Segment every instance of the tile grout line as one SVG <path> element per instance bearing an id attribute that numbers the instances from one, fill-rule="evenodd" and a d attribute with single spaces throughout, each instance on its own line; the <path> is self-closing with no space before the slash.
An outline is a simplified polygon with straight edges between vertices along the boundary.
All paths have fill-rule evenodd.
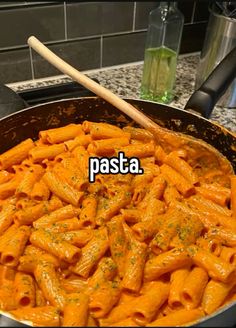
<path id="1" fill-rule="evenodd" d="M 68 40 L 67 25 L 67 8 L 66 1 L 64 1 L 64 28 L 65 36 L 65 40 Z"/>
<path id="2" fill-rule="evenodd" d="M 144 62 L 142 61 L 136 61 L 138 62 L 134 62 L 116 65 L 104 67 L 102 68 L 97 68 L 89 70 L 83 70 L 82 72 L 85 74 L 96 74 L 102 71 L 102 72 L 106 72 L 107 71 L 121 68 L 130 67 L 142 64 Z M 59 74 L 61 75 L 57 75 L 41 78 L 37 78 L 32 81 L 37 83 L 40 82 L 45 82 L 53 80 L 54 81 L 58 79 L 70 78 L 68 76 L 64 74 Z M 16 87 L 23 84 L 27 84 L 31 82 L 31 80 L 27 80 L 23 81 L 8 83 L 7 86 L 12 87 Z"/>
<path id="3" fill-rule="evenodd" d="M 135 33 L 146 32 L 147 30 L 147 28 L 143 29 L 139 29 L 134 31 L 131 30 L 118 32 L 110 33 L 99 35 L 86 36 L 82 37 L 71 38 L 67 38 L 67 40 L 63 39 L 50 41 L 45 41 L 44 44 L 47 45 L 54 45 L 65 42 L 74 42 L 79 41 L 88 40 L 101 37 L 101 36 L 106 37 L 117 36 L 122 35 Z M 1 51 L 8 52 L 6 51 L 18 50 L 23 49 L 27 47 L 27 44 L 23 44 L 25 45 L 10 47 L 0 48 L 0 54 L 1 52 Z"/>
<path id="4" fill-rule="evenodd" d="M 133 18 L 132 31 L 134 32 L 135 31 L 136 17 L 136 2 L 134 2 L 133 14 Z"/>
<path id="5" fill-rule="evenodd" d="M 65 74 L 61 74 L 59 75 L 55 75 L 42 78 L 37 78 L 33 81 L 31 80 L 27 80 L 15 82 L 8 83 L 6 84 L 7 86 L 12 88 L 20 86 L 25 84 L 26 85 L 32 83 L 30 82 L 36 83 L 45 82 L 49 82 L 53 81 L 53 83 L 61 79 L 68 79 L 68 76 L 64 75 Z M 102 72 L 112 71 L 117 69 L 129 67 L 134 67 L 138 65 L 142 65 L 143 64 L 143 60 L 139 61 L 121 64 L 109 66 L 101 68 L 102 69 L 98 68 L 87 70 L 86 70 L 81 71 L 85 74 L 96 74 Z M 195 51 L 197 52 L 193 52 L 184 54 L 180 54 L 180 58 L 182 58 L 192 56 L 200 55 L 200 51 Z"/>
<path id="6" fill-rule="evenodd" d="M 143 59 L 142 61 L 139 61 L 121 64 L 109 66 L 101 68 L 102 69 L 98 68 L 87 70 L 86 70 L 81 71 L 85 74 L 96 74 L 101 72 L 105 72 L 110 70 L 114 70 L 122 68 L 131 67 L 144 64 L 143 63 Z M 47 77 L 41 78 L 37 78 L 32 82 L 43 82 L 54 81 L 60 79 L 68 78 L 66 75 L 62 74 L 58 75 L 50 76 Z M 6 84 L 7 86 L 12 87 L 16 87 L 20 85 L 25 84 L 31 83 L 31 80 L 23 80 L 25 81 L 13 82 Z M 184 54 L 180 54 L 179 57 L 182 58 L 191 56 L 200 55 L 199 51 L 195 52 L 193 52 Z"/>
<path id="7" fill-rule="evenodd" d="M 103 62 L 103 37 L 101 34 L 100 43 L 100 68 L 102 68 Z"/>
<path id="8" fill-rule="evenodd" d="M 191 23 L 185 23 L 184 26 L 195 25 L 205 23 L 207 23 L 207 20 L 200 20 L 202 21 L 198 21 Z"/>
<path id="9" fill-rule="evenodd" d="M 29 47 L 30 61 L 31 70 L 32 76 L 32 80 L 34 80 L 35 79 L 34 68 L 33 62 L 32 49 L 33 48 Z"/>
<path id="10" fill-rule="evenodd" d="M 191 25 L 194 21 L 195 12 L 196 6 L 196 1 L 194 1 L 192 14 L 191 19 Z"/>

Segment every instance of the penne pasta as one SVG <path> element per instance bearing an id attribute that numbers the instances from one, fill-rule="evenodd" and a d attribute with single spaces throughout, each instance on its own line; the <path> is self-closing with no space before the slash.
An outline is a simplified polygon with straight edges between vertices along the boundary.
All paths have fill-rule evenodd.
<path id="1" fill-rule="evenodd" d="M 57 258 L 56 258 L 52 255 L 43 251 L 36 254 L 34 255 L 32 254 L 23 255 L 19 258 L 19 262 L 18 269 L 19 271 L 32 274 L 34 271 L 38 263 L 44 263 L 44 262 L 48 263 L 52 263 L 55 267 L 59 267 L 60 265 L 60 263 Z M 39 256 L 37 257 L 36 255 L 37 255 Z"/>
<path id="2" fill-rule="evenodd" d="M 236 196 L 235 198 L 236 190 L 236 177 L 235 175 L 231 177 L 231 197 L 230 195 L 231 199 L 231 211 L 232 209 L 234 219 L 236 219 Z"/>
<path id="3" fill-rule="evenodd" d="M 161 327 L 167 327 L 175 325 L 178 326 L 183 325 L 187 323 L 193 322 L 195 321 L 204 315 L 204 311 L 199 308 L 200 309 L 191 309 L 193 310 L 182 309 L 169 314 L 170 315 L 165 316 L 162 318 L 156 320 L 147 325 L 149 327 L 156 327 L 160 326 Z"/>
<path id="4" fill-rule="evenodd" d="M 181 224 L 177 230 L 177 236 L 178 240 L 177 244 L 179 243 L 180 246 L 187 246 L 195 243 L 196 241 L 200 236 L 204 228 L 204 226 L 202 222 L 196 217 L 195 213 L 189 213 L 187 216 L 180 212 L 182 215 Z"/>
<path id="5" fill-rule="evenodd" d="M 7 182 L 0 185 L 0 200 L 4 200 L 14 195 L 17 188 L 22 177 L 19 175 L 17 176 L 14 177 L 14 178 Z"/>
<path id="6" fill-rule="evenodd" d="M 3 287 L 4 283 L 8 281 L 13 282 L 15 278 L 16 273 L 14 269 L 7 266 L 1 265 L 0 266 L 0 282 Z"/>
<path id="7" fill-rule="evenodd" d="M 54 144 L 63 142 L 74 138 L 78 136 L 79 135 L 83 134 L 82 127 L 80 124 L 69 124 L 68 126 L 42 131 L 40 131 L 39 136 L 41 140 L 45 143 L 47 143 Z"/>
<path id="8" fill-rule="evenodd" d="M 40 289 L 36 288 L 36 292 L 35 299 L 36 307 L 41 307 L 46 306 L 46 302 L 47 304 L 45 297 L 44 298 L 43 293 Z"/>
<path id="9" fill-rule="evenodd" d="M 135 236 L 138 240 L 143 241 L 154 236 L 160 228 L 163 217 L 161 214 L 165 212 L 164 204 L 163 202 L 157 199 L 151 199 L 148 204 L 144 215 L 141 222 L 139 222 L 131 227 L 134 232 Z"/>
<path id="10" fill-rule="evenodd" d="M 86 245 L 92 238 L 93 236 L 93 232 L 90 230 L 74 230 L 76 231 L 71 230 L 73 231 L 68 231 L 60 233 L 58 236 L 63 240 L 69 243 L 78 247 L 82 247 Z"/>
<path id="11" fill-rule="evenodd" d="M 73 263 L 79 260 L 80 249 L 75 246 L 70 244 L 65 241 L 58 238 L 54 237 L 52 233 L 42 230 L 36 230 L 34 231 L 33 231 L 30 237 L 30 241 L 33 245 L 42 249 L 48 252 L 62 260 L 63 260 L 69 263 Z"/>
<path id="12" fill-rule="evenodd" d="M 111 221 L 107 223 L 109 240 L 111 255 L 117 266 L 119 275 L 121 277 L 123 277 L 125 268 L 125 261 L 127 245 L 127 242 L 123 226 L 123 217 L 121 216 L 116 216 L 111 219 Z"/>
<path id="13" fill-rule="evenodd" d="M 151 201 L 153 198 L 160 199 L 161 199 L 164 193 L 166 186 L 166 181 L 162 174 L 160 174 L 154 178 L 150 186 L 150 189 L 148 194 L 147 195 L 146 199 L 147 203 Z"/>
<path id="14" fill-rule="evenodd" d="M 102 139 L 115 138 L 126 137 L 130 138 L 130 133 L 124 131 L 118 127 L 105 123 L 96 123 L 92 122 L 84 121 L 82 125 L 82 127 L 84 130 L 84 132 L 90 132 L 90 134 L 93 140 Z M 89 129 L 88 127 L 89 125 Z"/>
<path id="15" fill-rule="evenodd" d="M 135 323 L 132 319 L 133 318 L 126 318 L 128 319 L 121 320 L 121 321 L 110 324 L 109 323 L 109 327 L 139 327 L 139 325 Z"/>
<path id="16" fill-rule="evenodd" d="M 27 226 L 22 226 L 15 232 L 16 233 L 10 237 L 6 242 L 4 246 L 1 251 L 1 262 L 4 266 L 5 265 L 13 267 L 17 265 L 19 261 L 19 259 L 23 252 L 30 235 L 30 228 Z"/>
<path id="17" fill-rule="evenodd" d="M 43 177 L 43 180 L 46 184 L 51 192 L 53 193 L 61 199 L 66 202 L 75 206 L 76 206 L 80 205 L 82 197 L 84 193 L 78 191 L 72 187 L 64 181 L 58 176 L 52 172 L 47 171 Z"/>
<path id="18" fill-rule="evenodd" d="M 29 197 L 31 194 L 34 184 L 41 178 L 44 173 L 44 172 L 43 168 L 39 165 L 34 165 L 30 167 L 29 166 L 28 172 L 27 170 L 23 178 L 17 188 L 15 194 L 18 197 Z"/>
<path id="19" fill-rule="evenodd" d="M 71 151 L 78 146 L 82 146 L 87 147 L 92 141 L 92 137 L 89 135 L 83 135 L 83 134 L 76 137 L 72 140 L 69 140 L 64 143 L 67 151 Z"/>
<path id="20" fill-rule="evenodd" d="M 0 173 L 0 184 L 2 184 L 9 181 L 13 176 L 11 173 L 6 170 L 1 170 Z"/>
<path id="21" fill-rule="evenodd" d="M 145 144 L 140 144 L 138 148 L 136 145 L 129 145 L 122 147 L 121 147 L 116 151 L 119 152 L 119 151 L 124 152 L 124 153 L 126 157 L 131 157 L 144 158 L 148 157 L 153 156 L 155 151 L 155 147 L 153 143 L 152 142 Z"/>
<path id="22" fill-rule="evenodd" d="M 208 233 L 209 238 L 213 238 L 217 240 L 223 245 L 231 247 L 236 247 L 236 232 L 229 229 L 218 227 L 211 227 L 213 228 L 209 229 L 207 235 Z"/>
<path id="23" fill-rule="evenodd" d="M 167 185 L 164 192 L 163 197 L 166 203 L 166 204 L 170 205 L 170 203 L 178 201 L 181 201 L 181 197 L 182 198 L 180 194 L 174 185 L 170 184 L 167 184 Z"/>
<path id="24" fill-rule="evenodd" d="M 102 284 L 107 281 L 110 281 L 116 276 L 117 272 L 117 267 L 114 261 L 109 257 L 103 257 L 100 261 L 95 272 L 94 273 L 88 280 L 88 284 L 90 289 L 93 290 L 97 288 L 97 284 Z"/>
<path id="25" fill-rule="evenodd" d="M 103 122 L 80 121 L 68 125 L 40 131 L 38 140 L 27 139 L 0 155 L 0 311 L 6 311 L 17 320 L 27 320 L 34 326 L 98 327 L 109 326 L 182 326 L 199 325 L 198 320 L 235 301 L 236 247 L 236 202 L 235 198 L 236 188 L 235 175 L 212 168 L 210 173 L 205 173 L 204 162 L 197 162 L 198 154 L 194 154 L 196 161 L 194 166 L 189 151 L 179 145 L 165 145 L 164 139 L 158 143 L 149 131 L 120 123 L 122 128 Z M 93 184 L 89 182 L 89 162 L 91 157 L 117 156 L 121 150 L 128 157 L 137 156 L 144 174 L 98 173 Z M 166 137 L 166 143 L 173 142 Z"/>
<path id="26" fill-rule="evenodd" d="M 29 321 L 34 323 L 35 326 L 45 326 L 58 327 L 60 324 L 60 319 L 59 312 L 57 308 L 52 306 L 41 306 L 43 307 L 31 308 L 19 309 L 12 311 L 11 312 L 11 313 L 16 319 Z"/>
<path id="27" fill-rule="evenodd" d="M 230 198 L 230 191 L 228 188 L 224 188 L 224 190 L 222 186 L 217 187 L 213 185 L 206 184 L 202 184 L 198 187 L 196 187 L 196 192 L 205 198 L 210 200 L 221 206 L 227 206 L 228 203 Z"/>
<path id="28" fill-rule="evenodd" d="M 62 144 L 57 144 L 49 146 L 42 146 L 36 147 L 30 150 L 29 154 L 29 158 L 31 159 L 33 163 L 39 163 L 46 159 L 51 160 L 52 160 L 58 155 L 64 152 L 65 150 L 65 146 L 62 142 Z"/>
<path id="29" fill-rule="evenodd" d="M 19 227 L 19 225 L 15 224 L 11 225 L 0 237 L 0 255 L 1 257 L 1 253 L 5 245 L 6 244 L 7 244 L 16 233 Z"/>
<path id="30" fill-rule="evenodd" d="M 11 204 L 6 204 L 6 205 L 2 207 L 2 209 L 0 217 L 0 235 L 1 235 L 10 227 L 13 222 L 13 219 L 15 211 L 15 206 Z"/>
<path id="31" fill-rule="evenodd" d="M 63 233 L 75 230 L 81 228 L 81 225 L 79 221 L 75 216 L 74 218 L 63 220 L 62 220 L 58 222 L 47 225 L 44 229 L 47 232 L 53 234 Z"/>
<path id="32" fill-rule="evenodd" d="M 188 254 L 185 250 L 180 248 L 180 249 L 177 248 L 161 254 L 147 261 L 145 266 L 144 273 L 144 279 L 147 281 L 153 280 L 158 278 L 162 275 L 164 274 L 180 268 L 184 266 L 189 265 L 191 264 L 191 260 Z"/>
<path id="33" fill-rule="evenodd" d="M 124 268 L 124 274 L 123 279 L 121 285 L 123 289 L 132 292 L 139 292 L 142 282 L 143 278 L 143 274 L 145 263 L 147 252 L 147 245 L 144 243 L 142 243 L 133 239 L 129 244 L 129 249 L 126 256 Z"/>
<path id="34" fill-rule="evenodd" d="M 157 254 L 157 255 L 163 251 L 167 251 L 169 248 L 171 240 L 178 232 L 180 230 L 181 224 L 181 218 L 182 214 L 178 211 L 174 211 L 163 223 L 163 224 L 159 231 L 154 237 L 150 244 L 151 250 L 152 248 L 153 253 Z"/>
<path id="35" fill-rule="evenodd" d="M 171 274 L 170 281 L 170 290 L 168 300 L 168 304 L 171 308 L 176 310 L 177 309 L 181 308 L 183 306 L 182 299 L 182 292 L 184 284 L 190 272 L 190 268 L 189 267 L 185 267 L 173 271 Z"/>
<path id="36" fill-rule="evenodd" d="M 164 304 L 168 297 L 169 293 L 169 285 L 162 282 L 157 281 L 152 284 L 151 289 L 142 295 L 138 297 L 137 298 L 133 303 L 133 307 L 131 311 L 131 317 L 133 321 L 140 325 L 145 325 L 153 320 L 161 306 Z"/>
<path id="37" fill-rule="evenodd" d="M 101 318 L 105 316 L 106 314 L 110 312 L 110 311 L 118 301 L 121 293 L 121 290 L 119 286 L 119 283 L 115 281 L 108 281 L 100 285 L 100 284 L 97 285 L 95 290 L 92 292 L 90 296 L 89 307 L 91 314 L 94 318 Z"/>
<path id="38" fill-rule="evenodd" d="M 223 282 L 212 279 L 208 282 L 208 283 L 205 289 L 202 300 L 202 307 L 205 312 L 205 313 L 210 314 L 214 312 L 215 310 L 221 306 L 235 284 L 235 281 L 233 281 L 228 284 L 223 283 Z"/>
<path id="39" fill-rule="evenodd" d="M 88 180 L 80 174 L 82 173 L 78 171 L 78 170 L 74 168 L 71 170 L 70 170 L 64 166 L 64 162 L 65 164 L 64 160 L 61 164 L 58 164 L 53 167 L 52 172 L 61 177 L 72 187 L 79 191 L 84 191 L 88 186 Z"/>
<path id="40" fill-rule="evenodd" d="M 15 286 L 14 298 L 15 296 L 15 303 L 17 307 L 21 308 L 30 307 L 34 307 L 35 305 L 36 294 L 35 293 L 35 286 L 34 281 L 31 275 L 19 272 L 16 273 L 14 284 Z"/>
<path id="41" fill-rule="evenodd" d="M 67 205 L 47 214 L 46 214 L 33 222 L 33 225 L 35 229 L 45 228 L 46 227 L 59 221 L 73 218 L 76 214 L 76 213 L 72 205 Z"/>
<path id="42" fill-rule="evenodd" d="M 164 164 L 160 167 L 161 171 L 161 172 L 167 180 L 168 181 L 175 186 L 178 191 L 185 197 L 188 197 L 195 193 L 195 189 L 193 184 L 189 182 L 186 178 L 174 169 L 168 165 L 166 164 Z"/>
<path id="43" fill-rule="evenodd" d="M 134 208 L 129 208 L 125 209 L 121 209 L 120 211 L 125 222 L 133 224 L 137 223 L 141 221 L 142 213 L 141 211 Z"/>
<path id="44" fill-rule="evenodd" d="M 206 236 L 205 238 L 201 237 L 196 240 L 196 244 L 200 247 L 205 249 L 211 253 L 212 253 L 217 256 L 218 256 L 221 254 L 222 248 L 223 247 L 221 241 L 213 238 L 210 238 Z"/>
<path id="45" fill-rule="evenodd" d="M 20 225 L 24 225 L 31 224 L 36 220 L 43 216 L 44 215 L 61 207 L 62 207 L 62 202 L 57 198 L 53 198 L 49 201 L 44 201 L 39 203 L 39 204 L 25 208 L 16 212 L 14 218 L 14 222 Z"/>
<path id="46" fill-rule="evenodd" d="M 98 230 L 97 229 L 96 233 L 92 239 L 82 248 L 81 252 L 81 256 L 75 266 L 71 268 L 71 271 L 87 279 L 90 273 L 90 272 L 94 266 L 98 263 L 101 258 L 105 253 L 109 246 L 108 237 L 106 228 L 102 228 Z"/>
<path id="47" fill-rule="evenodd" d="M 164 164 L 165 159 L 167 155 L 164 150 L 159 144 L 157 147 L 156 145 L 155 152 L 155 158 L 158 164 L 160 165 Z"/>
<path id="48" fill-rule="evenodd" d="M 200 195 L 194 195 L 189 199 L 189 203 L 191 204 L 200 210 L 206 212 L 215 212 L 215 214 L 219 215 L 226 216 L 230 217 L 232 214 L 231 209 L 230 211 L 227 207 L 223 207 L 219 205 L 212 201 L 205 198 Z"/>
<path id="49" fill-rule="evenodd" d="M 35 201 L 44 201 L 48 200 L 50 196 L 50 192 L 48 188 L 42 179 L 41 180 L 35 183 L 32 190 L 30 194 L 31 199 Z"/>
<path id="50" fill-rule="evenodd" d="M 221 251 L 219 255 L 220 255 L 220 258 L 228 263 L 233 264 L 235 267 L 236 265 L 236 248 L 229 247 L 223 246 L 221 249 Z"/>
<path id="51" fill-rule="evenodd" d="M 96 220 L 97 204 L 97 200 L 95 197 L 91 196 L 89 196 L 82 201 L 82 206 L 81 211 L 79 216 L 81 227 L 82 228 L 94 228 L 96 224 L 95 218 Z"/>
<path id="52" fill-rule="evenodd" d="M 115 153 L 115 149 L 118 148 L 126 146 L 130 145 L 129 144 L 129 138 L 127 137 L 122 137 L 118 138 L 112 138 L 99 140 L 93 141 L 92 145 L 93 147 L 94 153 L 99 156 L 106 156 L 111 155 Z"/>
<path id="53" fill-rule="evenodd" d="M 193 260 L 195 264 L 201 267 L 206 270 L 211 278 L 222 281 L 222 282 L 226 282 L 230 280 L 234 274 L 234 266 L 221 259 L 201 248 L 194 245 L 191 245 L 187 250 L 190 256 Z"/>
<path id="54" fill-rule="evenodd" d="M 28 207 L 33 206 L 37 204 L 36 202 L 28 199 L 22 198 L 21 198 L 17 200 L 15 206 L 17 210 L 20 209 L 24 209 Z"/>
<path id="55" fill-rule="evenodd" d="M 102 225 L 106 222 L 108 221 L 119 212 L 119 210 L 129 204 L 131 200 L 131 193 L 129 188 L 126 188 L 126 190 L 120 190 L 112 197 L 108 199 L 109 198 L 100 198 L 98 204 L 96 217 L 95 221 L 98 226 Z"/>
<path id="56" fill-rule="evenodd" d="M 204 291 L 208 282 L 208 276 L 207 272 L 203 269 L 199 267 L 194 267 L 186 278 L 184 282 L 183 287 L 181 294 L 181 299 L 183 304 L 187 309 L 191 309 L 196 308 L 200 305 Z"/>
<path id="57" fill-rule="evenodd" d="M 62 326 L 69 327 L 83 327 L 87 325 L 89 310 L 88 312 L 89 299 L 87 295 L 80 293 L 72 293 L 67 296 L 67 300 L 66 304 L 64 308 L 64 314 Z"/>
<path id="58" fill-rule="evenodd" d="M 54 267 L 52 263 L 39 263 L 38 264 L 35 269 L 34 272 L 35 279 L 37 283 L 42 291 L 45 298 L 48 301 L 54 306 L 55 306 L 61 310 L 63 310 L 64 307 L 66 303 L 66 293 L 63 289 L 58 278 Z"/>
<path id="59" fill-rule="evenodd" d="M 73 277 L 73 276 L 61 280 L 61 285 L 64 290 L 68 293 L 87 293 L 88 284 L 87 281 L 82 278 L 78 278 L 77 276 Z"/>
<path id="60" fill-rule="evenodd" d="M 73 159 L 69 161 L 72 162 L 77 163 L 77 165 L 73 169 L 78 166 L 79 169 L 83 177 L 88 178 L 88 170 L 89 154 L 85 147 L 81 146 L 78 146 L 74 149 L 73 149 L 72 153 L 75 158 L 73 161 Z"/>
<path id="61" fill-rule="evenodd" d="M 197 174 L 196 174 L 191 166 L 175 152 L 171 152 L 165 157 L 164 162 L 165 163 L 170 166 L 182 175 L 190 184 L 194 185 L 198 183 L 199 181 Z"/>
<path id="62" fill-rule="evenodd" d="M 9 150 L 5 152 L 0 155 L 0 170 L 5 169 L 7 169 L 12 166 L 20 163 L 25 159 L 26 159 L 28 155 L 30 150 L 34 148 L 34 144 L 33 140 L 29 138 L 24 141 L 23 141 L 14 147 Z"/>

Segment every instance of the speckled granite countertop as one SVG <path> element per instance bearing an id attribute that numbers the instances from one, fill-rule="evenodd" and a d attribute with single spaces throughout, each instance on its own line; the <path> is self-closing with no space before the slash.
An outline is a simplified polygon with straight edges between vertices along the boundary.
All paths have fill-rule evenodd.
<path id="1" fill-rule="evenodd" d="M 122 97 L 139 98 L 140 82 L 141 80 L 143 64 L 141 62 L 130 64 L 122 65 L 118 67 L 114 67 L 91 71 L 84 72 L 90 77 L 99 79 L 99 83 Z M 194 90 L 194 85 L 196 70 L 199 58 L 199 54 L 192 54 L 190 55 L 180 56 L 177 68 L 177 74 L 175 92 L 175 99 L 168 105 L 183 109 L 188 99 Z M 236 109 L 232 109 L 215 106 L 210 119 L 217 122 L 233 132 L 236 132 Z M 61 83 L 70 81 L 70 78 L 63 76 L 58 76 L 50 79 L 26 81 L 21 83 L 7 84 L 15 91 L 48 85 Z"/>

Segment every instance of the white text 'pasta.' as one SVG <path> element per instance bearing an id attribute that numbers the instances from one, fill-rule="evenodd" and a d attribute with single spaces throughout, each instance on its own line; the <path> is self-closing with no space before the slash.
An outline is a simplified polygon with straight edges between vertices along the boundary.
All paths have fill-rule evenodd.
<path id="1" fill-rule="evenodd" d="M 89 182 L 91 183 L 95 182 L 95 178 L 97 174 L 132 174 L 143 174 L 144 170 L 140 167 L 140 162 L 138 158 L 134 157 L 125 157 L 125 156 L 124 152 L 119 152 L 117 157 L 100 157 L 102 158 L 94 157 L 90 157 L 89 160 Z"/>

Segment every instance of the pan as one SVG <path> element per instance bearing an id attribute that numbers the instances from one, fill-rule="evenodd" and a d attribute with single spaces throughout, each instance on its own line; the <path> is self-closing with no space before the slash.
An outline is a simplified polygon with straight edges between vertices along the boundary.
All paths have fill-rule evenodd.
<path id="1" fill-rule="evenodd" d="M 98 122 L 106 122 L 120 126 L 129 125 L 137 125 L 130 118 L 123 114 L 110 104 L 98 97 L 86 97 L 61 100 L 30 107 L 11 90 L 5 86 L 0 87 L 0 111 L 2 115 L 8 115 L 0 119 L 0 154 L 27 138 L 37 139 L 39 131 L 62 126 L 74 122 L 79 123 L 84 120 L 88 120 Z M 216 124 L 214 124 L 207 119 L 213 109 L 215 104 L 225 91 L 235 77 L 236 67 L 236 48 L 230 52 L 230 56 L 221 62 L 208 79 L 190 98 L 184 110 L 148 101 L 133 99 L 124 99 L 162 126 L 175 131 L 185 133 L 204 140 L 220 151 L 231 163 L 236 172 L 236 135 Z M 236 325 L 236 303 L 233 303 L 202 319 L 194 326 L 203 327 L 227 327 Z M 1 312 L 0 326 L 7 326 L 12 327 L 27 326 L 27 323 L 20 323 L 10 318 L 8 314 Z M 200 113 L 206 117 L 200 117 Z M 195 113 L 188 111 L 192 109 Z"/>

